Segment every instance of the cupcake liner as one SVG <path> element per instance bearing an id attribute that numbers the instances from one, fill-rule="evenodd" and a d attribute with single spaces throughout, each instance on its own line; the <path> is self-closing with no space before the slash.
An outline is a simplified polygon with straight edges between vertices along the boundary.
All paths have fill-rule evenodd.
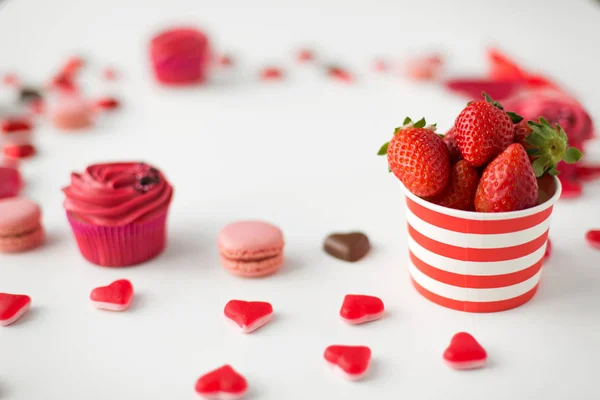
<path id="1" fill-rule="evenodd" d="M 67 212 L 67 216 L 82 255 L 89 261 L 100 266 L 113 267 L 123 267 L 142 263 L 160 254 L 166 245 L 166 228 L 167 210 L 148 221 L 119 226 L 99 226 L 83 222 Z"/>
<path id="2" fill-rule="evenodd" d="M 422 296 L 439 305 L 461 311 L 481 313 L 502 311 L 517 307 L 529 301 L 536 293 L 540 280 L 553 206 L 561 192 L 560 182 L 553 177 L 554 192 L 549 195 L 547 200 L 535 207 L 521 211 L 498 213 L 477 213 L 442 207 L 417 197 L 405 189 L 406 199 L 406 216 L 408 231 L 409 269 L 413 285 Z"/>

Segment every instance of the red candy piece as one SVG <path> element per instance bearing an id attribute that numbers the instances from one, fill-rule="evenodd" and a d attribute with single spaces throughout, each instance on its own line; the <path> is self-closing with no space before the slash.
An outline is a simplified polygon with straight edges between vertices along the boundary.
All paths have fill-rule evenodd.
<path id="1" fill-rule="evenodd" d="M 546 247 L 545 252 L 543 259 L 545 261 L 549 259 L 551 255 L 552 251 L 552 245 L 550 239 L 549 240 L 548 238 Z"/>
<path id="2" fill-rule="evenodd" d="M 473 336 L 465 332 L 461 332 L 454 335 L 449 346 L 445 351 L 443 356 L 448 365 L 456 369 L 474 369 L 483 367 L 487 360 L 487 354 L 484 348 L 475 340 Z"/>
<path id="3" fill-rule="evenodd" d="M 346 295 L 340 310 L 340 316 L 344 322 L 351 324 L 360 324 L 380 319 L 384 312 L 384 302 L 379 298 L 374 296 L 360 295 Z"/>
<path id="4" fill-rule="evenodd" d="M 63 74 L 71 76 L 77 74 L 79 71 L 84 65 L 84 61 L 82 58 L 78 57 L 70 57 L 65 63 L 61 70 Z"/>
<path id="5" fill-rule="evenodd" d="M 324 357 L 336 370 L 342 373 L 345 378 L 352 380 L 358 380 L 364 377 L 368 371 L 371 357 L 371 351 L 369 347 L 363 346 L 332 345 L 325 350 Z"/>
<path id="6" fill-rule="evenodd" d="M 233 59 L 228 55 L 222 55 L 218 57 L 217 61 L 217 65 L 221 66 L 222 67 L 229 67 L 233 66 Z"/>
<path id="7" fill-rule="evenodd" d="M 12 118 L 10 119 L 5 119 L 1 121 L 0 125 L 0 129 L 4 134 L 10 133 L 27 131 L 31 131 L 33 128 L 32 124 L 28 120 L 20 118 Z"/>
<path id="8" fill-rule="evenodd" d="M 72 93 L 77 92 L 77 86 L 73 80 L 71 76 L 61 72 L 54 77 L 50 83 L 50 87 L 59 91 L 68 93 Z"/>
<path id="9" fill-rule="evenodd" d="M 7 326 L 13 323 L 23 316 L 29 309 L 31 304 L 31 300 L 29 296 L 25 295 L 12 294 L 4 293 L 0 293 L 0 326 Z"/>
<path id="10" fill-rule="evenodd" d="M 22 186 L 22 182 L 20 174 L 18 170 L 14 168 L 8 167 L 4 167 L 0 166 L 0 199 L 4 198 L 17 196 Z"/>
<path id="11" fill-rule="evenodd" d="M 489 96 L 498 101 L 505 99 L 515 93 L 524 86 L 521 81 L 499 81 L 484 79 L 451 79 L 445 82 L 446 88 L 452 91 L 466 96 L 472 99 L 477 99 L 481 98 L 481 93 L 486 92 Z"/>
<path id="12" fill-rule="evenodd" d="M 297 60 L 301 62 L 305 62 L 314 60 L 315 57 L 313 51 L 309 49 L 302 49 L 298 52 L 297 56 Z"/>
<path id="13" fill-rule="evenodd" d="M 19 85 L 19 80 L 16 74 L 12 73 L 8 73 L 3 76 L 2 80 L 3 84 L 9 86 L 13 86 L 15 87 Z"/>
<path id="14" fill-rule="evenodd" d="M 216 400 L 235 400 L 240 399 L 245 395 L 248 390 L 248 385 L 245 378 L 228 365 L 223 366 L 200 377 L 197 382 L 195 388 L 196 392 L 205 398 Z"/>
<path id="15" fill-rule="evenodd" d="M 130 281 L 123 279 L 112 282 L 110 285 L 96 288 L 91 292 L 90 297 L 93 305 L 97 308 L 112 311 L 124 311 L 131 305 L 134 294 L 134 288 Z"/>
<path id="16" fill-rule="evenodd" d="M 558 176 L 562 186 L 562 190 L 560 198 L 563 199 L 570 199 L 580 197 L 582 194 L 583 189 L 581 184 L 573 180 L 569 180 L 563 179 L 560 175 Z"/>
<path id="17" fill-rule="evenodd" d="M 261 78 L 264 80 L 277 80 L 282 79 L 283 75 L 283 71 L 280 68 L 276 67 L 267 67 L 262 70 L 261 74 Z"/>
<path id="18" fill-rule="evenodd" d="M 600 230 L 591 230 L 586 233 L 586 239 L 589 244 L 593 247 L 600 249 Z"/>
<path id="19" fill-rule="evenodd" d="M 109 80 L 114 80 L 116 79 L 118 74 L 117 73 L 115 69 L 111 68 L 104 68 L 102 75 L 103 75 L 104 79 Z"/>
<path id="20" fill-rule="evenodd" d="M 26 145 L 14 145 L 4 146 L 3 151 L 4 156 L 11 158 L 21 159 L 31 157 L 36 154 L 36 148 L 32 145 L 28 144 Z"/>
<path id="21" fill-rule="evenodd" d="M 95 104 L 96 108 L 104 110 L 112 110 L 116 109 L 120 107 L 120 102 L 116 98 L 110 97 L 105 97 L 97 100 Z"/>
<path id="22" fill-rule="evenodd" d="M 268 323 L 272 319 L 273 309 L 271 304 L 267 302 L 250 302 L 238 300 L 231 300 L 226 305 L 224 311 L 225 316 L 237 324 L 243 333 L 250 333 L 258 329 Z"/>
<path id="23" fill-rule="evenodd" d="M 523 80 L 527 79 L 527 74 L 513 61 L 496 49 L 489 49 L 487 54 L 490 65 L 489 77 L 495 80 Z"/>
<path id="24" fill-rule="evenodd" d="M 328 75 L 333 78 L 341 82 L 346 83 L 350 83 L 353 81 L 353 77 L 351 73 L 348 71 L 340 67 L 334 66 L 330 66 L 327 70 Z"/>
<path id="25" fill-rule="evenodd" d="M 389 65 L 385 60 L 381 59 L 376 59 L 373 65 L 374 70 L 378 72 L 384 72 L 389 70 Z"/>

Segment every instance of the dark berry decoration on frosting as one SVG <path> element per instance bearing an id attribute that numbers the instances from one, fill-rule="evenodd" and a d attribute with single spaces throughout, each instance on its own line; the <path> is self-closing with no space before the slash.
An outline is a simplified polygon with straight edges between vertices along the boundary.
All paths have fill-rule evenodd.
<path id="1" fill-rule="evenodd" d="M 141 163 L 138 166 L 139 171 L 137 171 L 136 176 L 136 181 L 134 182 L 134 186 L 135 190 L 140 192 L 145 193 L 151 189 L 156 184 L 160 183 L 160 176 L 158 170 L 145 164 Z"/>

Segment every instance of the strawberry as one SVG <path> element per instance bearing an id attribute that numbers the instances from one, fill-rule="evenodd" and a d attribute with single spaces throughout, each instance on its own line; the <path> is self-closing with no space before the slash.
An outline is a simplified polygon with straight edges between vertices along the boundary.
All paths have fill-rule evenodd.
<path id="1" fill-rule="evenodd" d="M 512 143 L 514 139 L 514 129 L 513 124 L 521 121 L 522 117 L 510 112 L 506 112 L 500 104 L 492 100 L 487 94 L 483 93 L 485 100 L 474 101 L 469 103 L 456 119 L 454 127 L 457 146 L 465 160 L 475 167 L 483 166 L 492 160 Z"/>
<path id="2" fill-rule="evenodd" d="M 553 128 L 544 118 L 540 117 L 538 122 L 530 121 L 526 122 L 531 130 L 530 134 L 526 136 L 525 141 L 527 144 L 527 152 L 533 160 L 532 166 L 536 176 L 539 177 L 547 172 L 551 175 L 558 175 L 557 165 L 561 160 L 568 164 L 573 164 L 581 159 L 582 153 L 577 148 L 568 146 L 568 140 L 567 135 L 561 125 L 557 124 Z"/>
<path id="3" fill-rule="evenodd" d="M 453 126 L 443 137 L 443 140 L 448 148 L 450 155 L 451 162 L 454 163 L 463 158 L 456 144 L 455 137 L 455 131 Z"/>
<path id="4" fill-rule="evenodd" d="M 378 155 L 387 155 L 389 168 L 410 192 L 418 196 L 426 197 L 438 195 L 448 184 L 450 173 L 450 157 L 448 149 L 440 136 L 434 133 L 435 126 L 427 126 L 424 118 L 414 124 L 410 118 L 406 118 L 403 126 L 395 129 L 394 136 L 390 142 L 384 144 L 379 150 Z"/>
<path id="5" fill-rule="evenodd" d="M 538 201 L 538 183 L 530 160 L 523 146 L 517 143 L 512 143 L 485 168 L 476 191 L 475 200 L 475 210 L 481 212 L 504 212 L 520 210 L 535 206 Z"/>
<path id="6" fill-rule="evenodd" d="M 523 120 L 518 123 L 514 125 L 514 143 L 518 143 L 522 145 L 527 149 L 528 146 L 526 142 L 526 138 L 532 131 L 531 127 L 528 124 L 526 120 Z"/>
<path id="7" fill-rule="evenodd" d="M 474 211 L 474 201 L 475 195 L 479 182 L 479 173 L 477 169 L 471 166 L 465 160 L 461 160 L 452 166 L 449 185 L 438 195 L 428 199 L 432 202 L 441 206 L 468 211 Z"/>

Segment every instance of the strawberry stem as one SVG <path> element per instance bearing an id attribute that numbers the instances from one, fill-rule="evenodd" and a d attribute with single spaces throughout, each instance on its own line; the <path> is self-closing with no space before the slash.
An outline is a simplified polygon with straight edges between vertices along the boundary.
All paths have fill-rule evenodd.
<path id="1" fill-rule="evenodd" d="M 499 109 L 504 111 L 504 107 L 498 102 L 493 100 L 486 92 L 482 92 L 482 94 L 486 101 L 490 103 Z M 513 123 L 513 124 L 517 124 L 523 120 L 523 117 L 519 115 L 514 112 L 509 111 L 505 113 L 510 117 L 510 118 Z"/>
<path id="2" fill-rule="evenodd" d="M 557 165 L 560 161 L 564 161 L 570 164 L 577 162 L 581 159 L 583 153 L 574 147 L 568 147 L 568 138 L 563 128 L 558 123 L 554 128 L 543 117 L 539 117 L 539 122 L 531 121 L 526 122 L 532 131 L 525 139 L 527 143 L 532 147 L 526 151 L 530 156 L 535 157 L 532 163 L 532 167 L 537 177 L 540 177 L 546 173 L 553 175 L 558 175 Z"/>

